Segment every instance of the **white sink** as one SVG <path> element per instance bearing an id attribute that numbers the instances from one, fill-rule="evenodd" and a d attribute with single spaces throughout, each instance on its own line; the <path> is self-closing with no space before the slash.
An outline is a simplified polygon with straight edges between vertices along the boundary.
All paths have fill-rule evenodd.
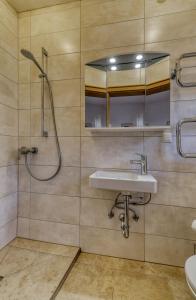
<path id="1" fill-rule="evenodd" d="M 89 176 L 89 182 L 91 187 L 103 189 L 123 191 L 137 192 L 156 193 L 157 193 L 157 180 L 151 175 L 142 175 L 129 172 L 106 171 L 105 171 L 96 171 L 96 172 Z"/>

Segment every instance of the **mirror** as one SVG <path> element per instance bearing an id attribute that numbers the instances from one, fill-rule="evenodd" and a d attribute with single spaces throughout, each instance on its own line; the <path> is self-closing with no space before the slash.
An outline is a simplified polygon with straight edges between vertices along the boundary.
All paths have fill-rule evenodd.
<path id="1" fill-rule="evenodd" d="M 145 52 L 147 53 L 133 53 L 100 59 L 86 64 L 85 69 L 85 127 L 97 128 L 114 127 L 135 127 L 158 126 L 170 126 L 170 77 L 169 54 L 165 53 Z"/>

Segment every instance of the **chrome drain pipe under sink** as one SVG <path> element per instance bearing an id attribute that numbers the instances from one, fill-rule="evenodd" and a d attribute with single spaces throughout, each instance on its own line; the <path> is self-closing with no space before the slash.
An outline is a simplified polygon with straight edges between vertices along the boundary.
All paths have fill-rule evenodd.
<path id="1" fill-rule="evenodd" d="M 109 219 L 114 217 L 114 208 L 119 209 L 124 211 L 119 214 L 119 219 L 121 223 L 121 227 L 122 233 L 125 238 L 129 237 L 130 228 L 129 223 L 129 213 L 132 212 L 132 219 L 137 223 L 139 219 L 139 215 L 138 215 L 133 207 L 134 206 L 140 205 L 144 205 L 148 204 L 151 200 L 151 194 L 142 193 L 119 193 L 116 198 L 115 202 L 110 211 L 108 214 Z"/>

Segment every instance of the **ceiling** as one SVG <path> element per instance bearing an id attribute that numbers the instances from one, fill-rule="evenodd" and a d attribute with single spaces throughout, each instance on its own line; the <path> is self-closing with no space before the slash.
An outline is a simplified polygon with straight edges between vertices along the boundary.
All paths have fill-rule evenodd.
<path id="1" fill-rule="evenodd" d="M 24 12 L 24 11 L 36 9 L 46 7 L 69 2 L 71 2 L 74 0 L 7 0 L 12 7 L 18 12 Z"/>

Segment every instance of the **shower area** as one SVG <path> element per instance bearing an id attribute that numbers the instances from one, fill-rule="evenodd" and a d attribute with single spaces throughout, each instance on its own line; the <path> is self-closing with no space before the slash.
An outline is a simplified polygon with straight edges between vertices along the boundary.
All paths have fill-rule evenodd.
<path id="1" fill-rule="evenodd" d="M 0 299 L 4 300 L 13 299 L 55 299 L 59 291 L 80 253 L 79 240 L 80 179 L 80 36 L 79 19 L 80 4 L 70 3 L 43 9 L 18 13 L 5 1 L 1 0 L 0 5 L 0 60 L 0 120 L 1 124 L 0 135 L 1 152 L 0 165 Z M 50 19 L 57 15 L 56 22 L 50 23 Z"/>

